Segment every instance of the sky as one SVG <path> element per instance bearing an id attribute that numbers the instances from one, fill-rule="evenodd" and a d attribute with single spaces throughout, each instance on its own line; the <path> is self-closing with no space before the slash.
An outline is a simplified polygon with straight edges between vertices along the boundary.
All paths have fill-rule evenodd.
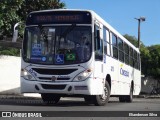
<path id="1" fill-rule="evenodd" d="M 157 44 L 160 44 L 160 0 L 60 0 L 66 4 L 66 8 L 69 9 L 82 9 L 93 10 L 114 28 L 122 35 L 126 34 L 137 37 L 138 39 L 138 22 L 139 21 L 134 18 L 139 18 L 143 15 L 146 19 L 146 21 L 142 22 L 141 23 L 141 36 L 140 40 L 145 44 L 143 45 L 149 46 Z"/>

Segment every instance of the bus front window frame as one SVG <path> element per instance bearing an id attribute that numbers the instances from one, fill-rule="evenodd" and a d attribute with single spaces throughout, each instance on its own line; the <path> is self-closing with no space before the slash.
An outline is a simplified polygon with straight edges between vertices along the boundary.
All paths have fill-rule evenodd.
<path id="1" fill-rule="evenodd" d="M 53 25 L 55 26 L 42 26 L 40 30 L 38 26 L 34 26 L 26 27 L 25 31 L 23 48 L 22 55 L 23 58 L 25 62 L 33 63 L 38 64 L 49 64 L 54 65 L 58 64 L 53 61 L 49 62 L 46 62 L 46 59 L 55 59 L 55 54 L 59 54 L 59 55 L 63 54 L 63 59 L 67 61 L 68 62 L 63 63 L 59 63 L 63 65 L 72 64 L 77 64 L 86 62 L 90 60 L 92 52 L 92 37 L 91 26 L 82 26 L 74 25 L 70 26 L 66 25 L 67 26 L 60 26 L 62 25 L 57 26 Z M 52 38 L 54 40 L 51 40 L 53 42 L 49 42 L 47 45 L 51 47 L 47 49 L 48 53 L 44 54 L 43 57 L 45 58 L 36 57 L 34 61 L 30 59 L 32 59 L 33 59 L 33 57 L 31 58 L 32 54 L 31 52 L 32 50 L 32 44 L 34 40 L 32 40 L 33 38 L 33 34 L 29 41 L 27 39 L 29 38 L 29 34 L 32 34 L 27 31 L 30 29 L 32 30 L 33 33 L 37 31 L 32 29 L 39 29 L 37 35 L 39 37 L 35 37 L 38 39 L 45 38 L 46 40 L 49 39 L 45 36 L 49 35 L 45 33 L 45 30 L 41 30 L 46 28 L 50 29 L 51 32 L 55 31 L 55 33 L 53 33 L 52 34 L 50 39 Z M 66 58 L 66 54 L 68 54 L 71 53 L 73 57 L 72 59 L 68 58 Z M 53 58 L 49 58 L 47 55 L 49 54 L 54 54 L 54 56 Z M 58 52 L 58 48 L 60 50 L 60 48 L 63 48 L 63 50 L 59 51 Z M 81 55 L 82 55 L 81 57 L 78 53 L 83 52 Z M 27 53 L 27 49 L 30 50 L 30 52 L 28 51 Z M 39 61 L 41 62 L 37 62 L 37 58 Z M 40 39 L 39 42 L 36 42 L 40 44 Z M 67 48 L 64 47 L 65 44 Z M 54 34 L 56 35 L 54 36 L 53 34 Z M 39 59 L 44 59 L 42 60 Z"/>

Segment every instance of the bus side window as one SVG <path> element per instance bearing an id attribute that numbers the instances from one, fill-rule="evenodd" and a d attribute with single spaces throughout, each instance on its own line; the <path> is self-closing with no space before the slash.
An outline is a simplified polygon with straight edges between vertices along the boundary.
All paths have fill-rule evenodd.
<path id="1" fill-rule="evenodd" d="M 123 41 L 119 38 L 118 37 L 118 42 L 119 54 L 119 60 L 122 62 L 124 62 L 124 50 Z"/>
<path id="2" fill-rule="evenodd" d="M 109 35 L 109 31 L 108 30 L 104 25 L 103 30 L 103 34 L 104 48 L 104 54 L 110 56 L 110 48 Z"/>
<path id="3" fill-rule="evenodd" d="M 125 62 L 128 66 L 129 64 L 129 46 L 125 43 L 124 42 L 124 46 L 125 56 Z"/>
<path id="4" fill-rule="evenodd" d="M 112 33 L 112 45 L 113 57 L 116 59 L 118 59 L 118 53 L 117 40 L 117 36 Z"/>
<path id="5" fill-rule="evenodd" d="M 138 59 L 139 56 L 137 52 L 135 50 L 134 53 L 134 60 L 135 62 L 134 67 L 137 69 L 139 69 L 139 57 Z"/>
<path id="6" fill-rule="evenodd" d="M 100 31 L 98 26 L 95 26 L 95 43 L 94 41 L 95 48 L 94 46 L 95 50 L 95 60 L 99 60 L 102 61 L 103 59 L 103 42 L 100 38 Z"/>
<path id="7" fill-rule="evenodd" d="M 141 64 L 139 63 L 141 63 L 140 54 L 138 52 L 138 70 L 142 69 L 141 68 Z"/>
<path id="8" fill-rule="evenodd" d="M 130 46 L 130 66 L 134 67 L 133 54 L 133 50 Z"/>

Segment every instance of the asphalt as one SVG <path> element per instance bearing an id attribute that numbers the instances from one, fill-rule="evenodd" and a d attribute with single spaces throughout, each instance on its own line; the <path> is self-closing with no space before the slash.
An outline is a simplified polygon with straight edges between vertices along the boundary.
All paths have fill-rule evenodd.
<path id="1" fill-rule="evenodd" d="M 36 99 L 34 100 L 39 99 L 41 99 L 40 95 L 32 95 L 28 96 L 30 95 L 15 94 L 6 95 L 4 94 L 0 94 L 0 99 Z M 139 98 L 152 99 L 160 99 L 160 95 L 137 95 L 139 96 L 134 96 L 134 98 Z"/>

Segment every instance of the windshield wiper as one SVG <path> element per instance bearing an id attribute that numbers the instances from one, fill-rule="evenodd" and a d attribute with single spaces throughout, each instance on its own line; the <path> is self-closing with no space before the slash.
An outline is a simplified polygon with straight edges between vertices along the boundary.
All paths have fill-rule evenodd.
<path id="1" fill-rule="evenodd" d="M 63 37 L 66 37 L 68 33 L 70 33 L 76 26 L 76 24 L 72 24 L 71 26 L 67 27 L 67 29 L 59 36 Z"/>

